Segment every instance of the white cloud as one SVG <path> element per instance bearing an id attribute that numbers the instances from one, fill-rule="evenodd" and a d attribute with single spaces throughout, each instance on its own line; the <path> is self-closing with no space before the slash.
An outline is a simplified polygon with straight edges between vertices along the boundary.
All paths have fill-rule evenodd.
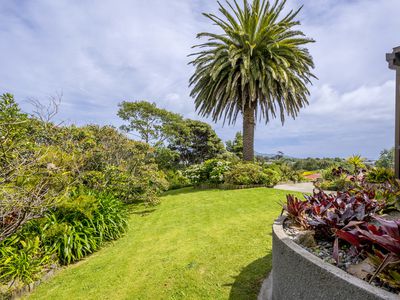
<path id="1" fill-rule="evenodd" d="M 93 122 L 118 125 L 121 121 L 116 117 L 117 105 L 120 101 L 143 99 L 154 101 L 160 106 L 183 114 L 187 117 L 199 119 L 189 95 L 188 79 L 194 69 L 187 65 L 191 46 L 199 41 L 194 38 L 197 32 L 216 29 L 200 13 L 216 10 L 216 1 L 159 0 L 145 1 L 132 0 L 72 1 L 37 0 L 20 2 L 10 1 L 0 1 L 0 54 L 3 59 L 0 71 L 0 92 L 13 92 L 25 108 L 24 100 L 29 97 L 45 98 L 50 94 L 63 90 L 64 100 L 60 117 L 80 124 Z M 394 72 L 388 70 L 384 54 L 399 43 L 398 30 L 400 23 L 397 12 L 400 5 L 399 0 L 320 0 L 312 1 L 289 0 L 288 5 L 294 7 L 306 4 L 300 15 L 303 30 L 318 42 L 309 46 L 316 64 L 315 72 L 320 80 L 314 82 L 309 107 L 303 110 L 297 120 L 287 122 L 283 128 L 277 120 L 267 125 L 259 124 L 256 133 L 256 150 L 269 153 L 282 150 L 293 155 L 338 155 L 343 156 L 355 153 L 375 157 L 381 149 L 393 145 L 393 130 Z M 224 139 L 232 138 L 236 130 L 240 129 L 240 120 L 235 127 L 222 127 L 222 121 L 213 126 Z"/>

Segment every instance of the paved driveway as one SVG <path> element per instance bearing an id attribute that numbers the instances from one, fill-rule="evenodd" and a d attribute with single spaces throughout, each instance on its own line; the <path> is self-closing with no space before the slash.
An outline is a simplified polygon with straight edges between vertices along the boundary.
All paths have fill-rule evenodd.
<path id="1" fill-rule="evenodd" d="M 314 186 L 312 182 L 303 182 L 301 183 L 295 183 L 279 184 L 274 187 L 276 189 L 292 191 L 307 193 L 312 193 L 314 188 Z"/>

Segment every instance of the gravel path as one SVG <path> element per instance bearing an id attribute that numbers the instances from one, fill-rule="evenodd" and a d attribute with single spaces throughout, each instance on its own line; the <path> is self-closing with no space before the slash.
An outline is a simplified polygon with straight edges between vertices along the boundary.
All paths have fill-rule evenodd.
<path id="1" fill-rule="evenodd" d="M 293 183 L 279 184 L 274 187 L 275 189 L 291 191 L 297 192 L 308 193 L 312 193 L 314 188 L 314 186 L 312 182 L 303 182 L 299 183 Z M 324 191 L 324 192 L 329 194 L 331 193 L 335 193 L 337 192 L 329 191 Z"/>
<path id="2" fill-rule="evenodd" d="M 312 193 L 314 188 L 313 183 L 311 182 L 303 182 L 301 183 L 295 183 L 279 184 L 274 187 L 276 189 L 292 191 L 307 193 Z"/>

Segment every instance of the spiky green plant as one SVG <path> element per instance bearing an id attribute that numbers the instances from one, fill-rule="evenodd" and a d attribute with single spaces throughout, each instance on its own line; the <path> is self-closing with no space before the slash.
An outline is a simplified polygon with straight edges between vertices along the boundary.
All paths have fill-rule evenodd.
<path id="1" fill-rule="evenodd" d="M 308 104 L 307 97 L 309 93 L 307 85 L 314 76 L 310 71 L 313 67 L 313 61 L 307 49 L 302 46 L 314 41 L 295 28 L 300 22 L 295 19 L 302 7 L 281 17 L 286 1 L 278 0 L 272 4 L 268 1 L 262 0 L 255 0 L 251 3 L 244 0 L 242 7 L 234 0 L 234 3 L 226 2 L 227 8 L 218 2 L 221 16 L 208 13 L 203 14 L 220 28 L 220 32 L 216 33 L 203 32 L 198 34 L 198 38 L 207 38 L 207 41 L 193 47 L 201 49 L 197 52 L 190 55 L 195 57 L 191 62 L 195 67 L 195 72 L 188 82 L 192 88 L 191 95 L 195 100 L 196 108 L 202 116 L 212 116 L 214 122 L 222 118 L 230 124 L 235 122 L 240 113 L 243 117 L 243 160 L 254 160 L 254 132 L 256 119 L 263 117 L 267 123 L 271 118 L 279 116 L 283 124 L 286 115 L 295 118 L 301 108 Z"/>

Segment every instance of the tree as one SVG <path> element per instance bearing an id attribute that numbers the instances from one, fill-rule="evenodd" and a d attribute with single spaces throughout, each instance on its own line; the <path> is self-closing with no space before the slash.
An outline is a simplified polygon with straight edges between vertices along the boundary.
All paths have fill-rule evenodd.
<path id="1" fill-rule="evenodd" d="M 237 132 L 233 141 L 228 140 L 226 143 L 226 150 L 236 155 L 240 158 L 243 158 L 243 136 L 241 132 Z"/>
<path id="2" fill-rule="evenodd" d="M 29 134 L 32 129 L 32 123 L 26 114 L 22 113 L 12 94 L 4 94 L 0 96 L 0 242 L 14 233 L 29 220 L 42 216 L 45 211 L 53 204 L 55 195 L 62 194 L 59 190 L 52 188 L 57 171 L 52 169 L 44 161 L 48 151 L 45 148 L 35 147 Z"/>
<path id="3" fill-rule="evenodd" d="M 382 151 L 381 151 L 379 159 L 377 160 L 375 164 L 377 167 L 390 168 L 394 168 L 394 147 L 390 149 L 385 149 Z"/>
<path id="4" fill-rule="evenodd" d="M 179 161 L 185 165 L 197 164 L 223 153 L 225 150 L 223 143 L 209 124 L 196 120 L 186 119 L 178 134 L 175 139 L 171 141 L 169 148 L 174 151 L 177 151 L 180 155 Z"/>
<path id="5" fill-rule="evenodd" d="M 197 34 L 198 38 L 209 38 L 206 42 L 195 46 L 200 51 L 190 55 L 195 57 L 191 62 L 195 67 L 195 72 L 188 82 L 192 88 L 191 95 L 195 100 L 196 109 L 203 116 L 212 116 L 214 122 L 222 118 L 230 124 L 235 122 L 240 113 L 243 118 L 243 160 L 254 160 L 254 132 L 256 119 L 263 117 L 266 122 L 278 115 L 283 125 L 285 118 L 285 114 L 295 118 L 301 108 L 307 105 L 309 92 L 306 85 L 311 82 L 310 78 L 315 77 L 310 70 L 314 66 L 312 58 L 304 45 L 314 41 L 305 37 L 301 31 L 293 28 L 301 23 L 295 19 L 301 8 L 280 18 L 286 1 L 277 1 L 272 5 L 267 0 L 254 0 L 251 5 L 247 0 L 243 0 L 243 8 L 234 0 L 234 5 L 227 1 L 228 9 L 219 4 L 220 17 L 213 14 L 203 14 L 222 30 L 222 34 L 204 32 Z"/>
<path id="6" fill-rule="evenodd" d="M 132 134 L 137 135 L 141 138 L 141 140 L 153 146 L 160 146 L 168 139 L 177 133 L 178 129 L 183 121 L 182 116 L 157 107 L 155 103 L 150 103 L 146 101 L 129 102 L 123 101 L 119 106 L 118 116 L 124 120 L 129 122 L 129 124 L 121 126 L 121 129 Z"/>

